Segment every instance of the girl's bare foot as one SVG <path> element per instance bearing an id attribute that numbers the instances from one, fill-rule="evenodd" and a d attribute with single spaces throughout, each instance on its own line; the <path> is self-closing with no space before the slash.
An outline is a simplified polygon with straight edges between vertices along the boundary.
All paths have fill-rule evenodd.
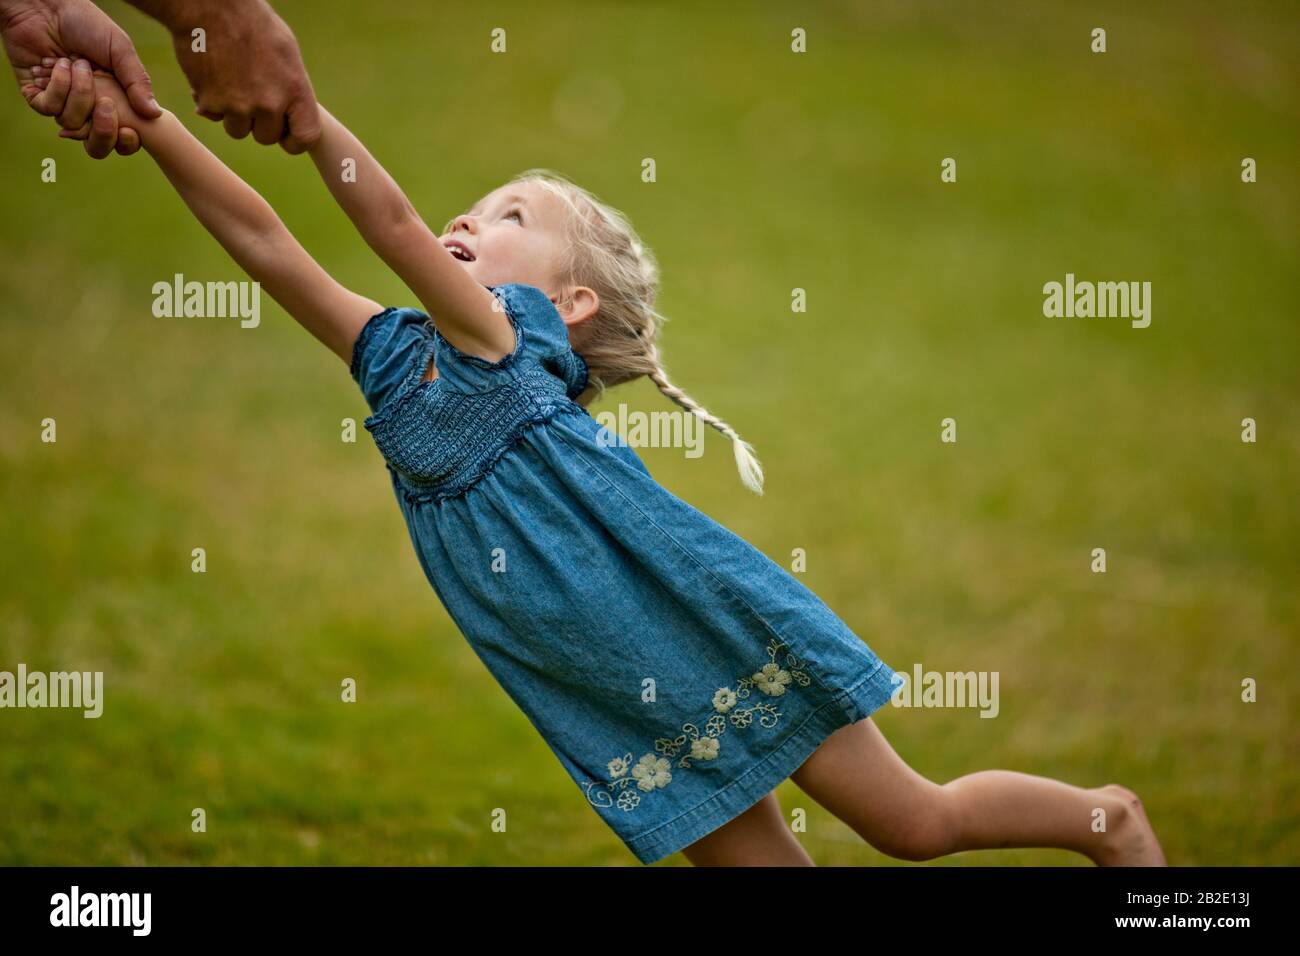
<path id="1" fill-rule="evenodd" d="M 1099 798 L 1099 805 L 1105 809 L 1107 833 L 1097 835 L 1104 841 L 1101 847 L 1091 858 L 1100 866 L 1167 866 L 1161 846 L 1148 820 L 1140 798 L 1132 791 L 1115 783 L 1094 789 Z"/>

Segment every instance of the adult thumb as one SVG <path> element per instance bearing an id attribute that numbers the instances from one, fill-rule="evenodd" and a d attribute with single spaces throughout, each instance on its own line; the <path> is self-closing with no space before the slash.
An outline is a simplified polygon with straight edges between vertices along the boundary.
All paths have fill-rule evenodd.
<path id="1" fill-rule="evenodd" d="M 155 118 L 162 115 L 162 111 L 154 96 L 151 79 L 147 71 L 141 62 L 129 37 L 117 27 L 111 40 L 111 70 L 127 95 L 132 107 L 144 118 Z"/>

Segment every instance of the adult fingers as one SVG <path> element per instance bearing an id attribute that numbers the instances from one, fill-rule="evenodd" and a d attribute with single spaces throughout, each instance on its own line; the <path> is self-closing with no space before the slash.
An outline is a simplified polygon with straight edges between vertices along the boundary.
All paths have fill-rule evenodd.
<path id="1" fill-rule="evenodd" d="M 98 100 L 93 113 L 89 138 L 85 141 L 85 152 L 94 159 L 102 159 L 108 156 L 116 146 L 119 134 L 118 129 L 118 118 L 114 102 L 109 97 L 103 97 Z"/>
<path id="2" fill-rule="evenodd" d="M 128 95 L 129 102 L 143 117 L 154 118 L 161 115 L 161 109 L 154 98 L 150 80 L 129 37 L 116 23 L 93 4 L 67 4 L 67 9 L 60 13 L 58 24 L 62 46 L 66 49 L 75 50 L 99 65 L 110 68 Z"/>
<path id="3" fill-rule="evenodd" d="M 298 154 L 304 152 L 316 143 L 321 134 L 319 109 L 314 98 L 309 96 L 296 99 L 290 106 L 287 115 L 289 130 L 281 142 L 282 147 L 290 154 Z"/>
<path id="4" fill-rule="evenodd" d="M 223 113 L 207 109 L 200 105 L 200 97 L 196 90 L 191 89 L 190 93 L 195 106 L 195 113 L 200 116 L 213 121 L 220 121 L 225 117 Z"/>
<path id="5" fill-rule="evenodd" d="M 71 62 L 65 58 L 60 58 L 54 65 L 48 82 L 39 94 L 29 100 L 29 105 L 40 114 L 54 117 L 63 111 L 71 87 L 72 79 Z"/>
<path id="6" fill-rule="evenodd" d="M 133 129 L 129 127 L 121 127 L 118 132 L 118 141 L 116 147 L 116 151 L 121 155 L 125 156 L 130 155 L 139 150 L 141 143 L 138 133 Z"/>
<path id="7" fill-rule="evenodd" d="M 226 112 L 223 118 L 223 124 L 226 131 L 232 138 L 241 139 L 247 136 L 251 130 L 252 124 L 250 116 L 246 113 Z"/>
<path id="8" fill-rule="evenodd" d="M 114 26 L 115 31 L 112 42 L 112 72 L 125 91 L 132 107 L 144 118 L 156 118 L 163 113 L 155 98 L 150 76 L 140 60 L 131 40 L 125 32 Z"/>
<path id="9" fill-rule="evenodd" d="M 59 113 L 58 122 L 64 129 L 79 129 L 88 121 L 94 106 L 94 82 L 90 64 L 87 60 L 77 59 L 73 65 L 71 85 L 71 90 L 63 110 Z"/>
<path id="10" fill-rule="evenodd" d="M 279 141 L 284 131 L 285 117 L 283 113 L 276 111 L 260 109 L 254 112 L 252 124 L 253 137 L 257 143 L 264 145 L 269 145 Z"/>

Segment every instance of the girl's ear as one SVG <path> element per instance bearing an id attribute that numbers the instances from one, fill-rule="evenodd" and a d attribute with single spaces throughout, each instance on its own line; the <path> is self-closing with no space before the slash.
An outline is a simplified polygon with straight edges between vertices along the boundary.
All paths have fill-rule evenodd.
<path id="1" fill-rule="evenodd" d="M 578 286 L 571 290 L 563 305 L 559 304 L 558 297 L 552 296 L 551 300 L 555 305 L 565 323 L 571 330 L 590 319 L 599 311 L 600 303 L 598 295 L 591 288 L 584 286 Z"/>

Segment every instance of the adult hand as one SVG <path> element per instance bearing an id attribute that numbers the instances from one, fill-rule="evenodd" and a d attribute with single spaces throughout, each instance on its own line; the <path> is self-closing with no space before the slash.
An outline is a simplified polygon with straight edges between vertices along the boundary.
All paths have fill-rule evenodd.
<path id="1" fill-rule="evenodd" d="M 264 0 L 247 0 L 237 3 L 223 0 L 193 5 L 200 9 L 183 20 L 175 19 L 168 23 L 172 30 L 177 58 L 190 83 L 199 116 L 223 121 L 227 133 L 239 139 L 251 134 L 261 144 L 280 143 L 287 152 L 296 154 L 305 151 L 318 140 L 321 130 L 316 99 L 292 31 Z M 193 30 L 204 29 L 204 52 L 196 51 Z"/>
<path id="2" fill-rule="evenodd" d="M 37 85 L 37 74 L 42 63 L 51 64 L 81 56 L 114 73 L 133 107 L 142 117 L 155 118 L 162 112 L 154 97 L 151 81 L 128 36 L 106 15 L 87 0 L 0 0 L 0 34 L 21 92 L 31 108 L 43 115 L 56 116 L 64 130 L 87 130 L 86 152 L 100 159 L 116 147 L 121 152 L 133 152 L 140 143 L 133 130 L 126 136 L 119 135 L 116 116 L 95 112 L 95 122 L 86 126 L 96 105 L 93 78 L 89 70 L 67 70 L 67 85 L 50 75 L 46 83 Z"/>
<path id="3" fill-rule="evenodd" d="M 95 98 L 95 106 L 90 120 L 77 130 L 61 129 L 58 136 L 85 141 L 87 153 L 98 160 L 114 150 L 123 155 L 130 155 L 138 150 L 141 142 L 135 125 L 143 119 L 130 105 L 123 94 L 116 99 L 103 96 L 96 97 L 91 64 L 82 58 L 71 64 L 67 58 L 46 58 L 41 64 L 33 67 L 34 83 L 44 93 L 49 93 L 48 105 L 69 104 Z M 124 109 L 129 125 L 119 125 L 122 121 L 119 114 Z M 68 105 L 58 106 L 64 116 L 70 111 Z M 101 69 L 98 74 L 112 76 Z M 120 93 L 120 84 L 114 84 Z"/>

